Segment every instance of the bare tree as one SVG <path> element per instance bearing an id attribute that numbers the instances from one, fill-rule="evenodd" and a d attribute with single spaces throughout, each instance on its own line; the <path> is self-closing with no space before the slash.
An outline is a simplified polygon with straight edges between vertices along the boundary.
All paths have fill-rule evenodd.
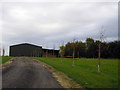
<path id="1" fill-rule="evenodd" d="M 100 72 L 100 44 L 99 42 L 98 49 L 99 47 L 98 58 L 98 72 Z"/>
<path id="2" fill-rule="evenodd" d="M 79 41 L 77 41 L 77 46 L 78 50 L 77 48 L 77 55 L 79 59 L 79 49 L 80 49 L 79 45 Z"/>
<path id="3" fill-rule="evenodd" d="M 64 40 L 62 43 L 62 46 L 64 46 Z M 62 53 L 62 57 L 63 59 L 64 52 Z M 62 63 L 62 58 L 61 61 Z"/>
<path id="4" fill-rule="evenodd" d="M 5 49 L 3 47 L 3 55 L 1 56 L 5 56 Z"/>
<path id="5" fill-rule="evenodd" d="M 53 55 L 54 57 L 55 45 L 55 44 L 53 44 Z"/>
<path id="6" fill-rule="evenodd" d="M 47 48 L 46 51 L 46 57 L 47 59 L 48 50 Z M 47 47 L 48 49 L 48 44 Z"/>
<path id="7" fill-rule="evenodd" d="M 64 55 L 64 41 L 62 41 L 62 48 L 61 46 L 62 51 L 60 51 L 61 58 L 61 62 L 62 64 L 62 59 Z"/>
<path id="8" fill-rule="evenodd" d="M 74 66 L 74 62 L 75 52 L 75 42 L 76 38 L 74 36 L 73 41 L 73 61 L 72 66 Z"/>
<path id="9" fill-rule="evenodd" d="M 103 41 L 104 37 L 104 27 L 102 25 L 100 33 L 100 42 L 98 46 L 98 72 L 100 72 L 100 62 L 101 50 L 101 42 Z"/>

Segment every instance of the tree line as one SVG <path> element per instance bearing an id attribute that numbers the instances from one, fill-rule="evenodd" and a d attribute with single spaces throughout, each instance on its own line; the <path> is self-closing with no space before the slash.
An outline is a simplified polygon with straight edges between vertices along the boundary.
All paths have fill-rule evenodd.
<path id="1" fill-rule="evenodd" d="M 85 42 L 79 41 L 72 42 L 68 42 L 65 46 L 60 46 L 60 56 L 63 57 L 71 57 L 69 56 L 73 57 L 73 53 L 74 53 L 74 57 L 77 58 L 85 57 L 86 58 L 98 58 L 99 47 L 99 43 L 101 47 L 100 50 L 101 54 L 101 58 L 120 58 L 120 41 L 108 42 L 102 42 L 98 40 L 95 41 L 95 40 L 91 38 L 87 38 Z"/>

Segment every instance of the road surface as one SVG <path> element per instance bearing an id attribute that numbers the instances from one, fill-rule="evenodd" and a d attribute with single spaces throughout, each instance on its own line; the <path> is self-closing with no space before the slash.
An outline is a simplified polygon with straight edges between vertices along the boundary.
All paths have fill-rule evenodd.
<path id="1" fill-rule="evenodd" d="M 41 64 L 34 60 L 27 58 L 22 57 L 18 57 L 13 59 L 14 60 L 10 65 L 9 67 L 5 68 L 2 72 L 2 88 L 62 88 L 61 86 L 48 70 L 41 65 Z"/>

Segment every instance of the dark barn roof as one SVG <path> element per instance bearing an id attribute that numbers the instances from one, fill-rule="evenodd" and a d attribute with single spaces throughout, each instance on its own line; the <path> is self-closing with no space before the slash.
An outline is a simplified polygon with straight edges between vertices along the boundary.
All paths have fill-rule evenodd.
<path id="1" fill-rule="evenodd" d="M 23 43 L 21 44 L 11 45 L 10 47 L 18 46 L 23 45 L 28 45 L 36 47 L 41 47 L 42 49 L 42 46 L 39 46 L 27 43 Z"/>
<path id="2" fill-rule="evenodd" d="M 47 51 L 45 50 L 54 51 L 52 50 L 56 51 L 60 51 L 58 50 L 52 49 L 48 49 L 42 48 L 42 50 Z"/>

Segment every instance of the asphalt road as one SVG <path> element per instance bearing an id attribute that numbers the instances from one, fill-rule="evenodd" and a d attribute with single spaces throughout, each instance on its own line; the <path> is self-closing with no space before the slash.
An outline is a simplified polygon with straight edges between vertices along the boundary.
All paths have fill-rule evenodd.
<path id="1" fill-rule="evenodd" d="M 14 58 L 14 60 L 10 65 L 9 67 L 5 68 L 2 72 L 2 88 L 62 88 L 55 78 L 52 75 L 49 71 L 36 61 L 28 58 L 18 57 L 16 58 Z"/>

